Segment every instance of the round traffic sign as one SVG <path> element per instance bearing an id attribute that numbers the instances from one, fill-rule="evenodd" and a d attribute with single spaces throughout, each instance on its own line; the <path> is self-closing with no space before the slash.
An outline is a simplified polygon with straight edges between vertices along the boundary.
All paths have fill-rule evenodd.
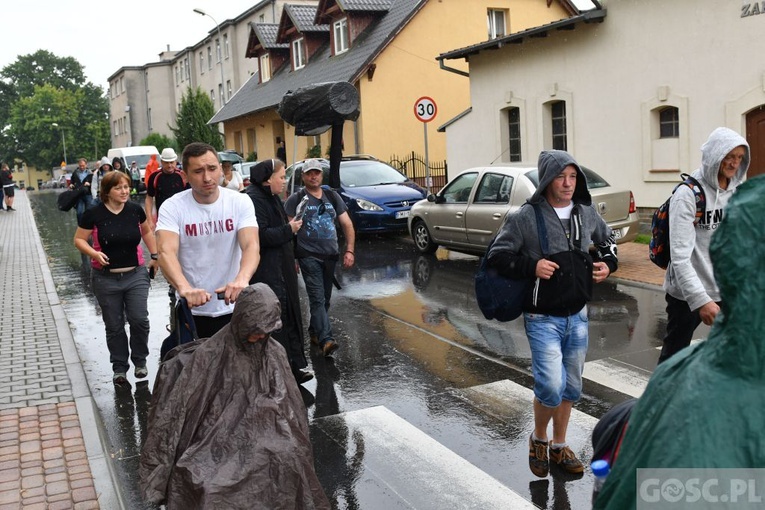
<path id="1" fill-rule="evenodd" d="M 432 121 L 437 116 L 437 106 L 435 102 L 431 97 L 423 96 L 416 101 L 414 105 L 414 113 L 417 119 L 425 123 Z"/>

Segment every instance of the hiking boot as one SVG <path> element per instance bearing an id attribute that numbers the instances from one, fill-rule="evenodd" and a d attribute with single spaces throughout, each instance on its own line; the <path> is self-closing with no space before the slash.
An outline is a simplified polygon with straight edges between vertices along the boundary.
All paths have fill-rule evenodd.
<path id="1" fill-rule="evenodd" d="M 148 370 L 146 366 L 142 366 L 144 367 L 135 367 L 134 372 L 135 377 L 139 379 L 147 378 L 148 374 Z"/>
<path id="2" fill-rule="evenodd" d="M 115 372 L 113 375 L 113 383 L 118 385 L 122 385 L 128 382 L 127 381 L 126 373 L 120 372 Z"/>
<path id="3" fill-rule="evenodd" d="M 317 336 L 315 332 L 311 330 L 309 330 L 309 332 L 310 342 L 314 345 L 319 346 L 320 344 Z"/>
<path id="4" fill-rule="evenodd" d="M 321 346 L 324 357 L 330 357 L 332 353 L 338 349 L 339 345 L 333 340 L 327 340 Z"/>
<path id="5" fill-rule="evenodd" d="M 315 375 L 309 370 L 299 369 L 295 369 L 297 370 L 293 370 L 293 374 L 297 383 L 300 385 L 313 379 Z"/>
<path id="6" fill-rule="evenodd" d="M 558 449 L 550 447 L 549 452 L 550 460 L 562 468 L 569 473 L 576 474 L 583 473 L 584 467 L 574 453 L 567 445 Z"/>
<path id="7" fill-rule="evenodd" d="M 529 467 L 533 474 L 539 477 L 545 477 L 549 475 L 548 442 L 546 441 L 533 440 L 533 433 L 529 439 Z"/>

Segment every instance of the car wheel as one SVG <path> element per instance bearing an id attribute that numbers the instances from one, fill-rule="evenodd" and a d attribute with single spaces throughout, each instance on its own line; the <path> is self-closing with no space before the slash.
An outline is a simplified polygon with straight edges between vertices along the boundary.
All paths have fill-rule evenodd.
<path id="1" fill-rule="evenodd" d="M 438 247 L 433 241 L 426 225 L 422 220 L 416 220 L 413 226 L 412 235 L 416 249 L 421 253 L 426 254 L 434 253 Z"/>

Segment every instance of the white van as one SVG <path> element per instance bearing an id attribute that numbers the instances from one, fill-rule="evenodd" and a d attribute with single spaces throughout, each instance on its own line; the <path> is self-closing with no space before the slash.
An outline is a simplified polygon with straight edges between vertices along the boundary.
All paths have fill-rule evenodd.
<path id="1" fill-rule="evenodd" d="M 144 177 L 146 165 L 149 161 L 152 154 L 156 155 L 158 164 L 159 162 L 159 152 L 155 146 L 131 146 L 133 147 L 113 148 L 109 149 L 107 156 L 111 162 L 116 157 L 120 157 L 124 161 L 126 169 L 130 167 L 132 161 L 136 161 L 140 171 L 141 179 L 145 178 Z"/>

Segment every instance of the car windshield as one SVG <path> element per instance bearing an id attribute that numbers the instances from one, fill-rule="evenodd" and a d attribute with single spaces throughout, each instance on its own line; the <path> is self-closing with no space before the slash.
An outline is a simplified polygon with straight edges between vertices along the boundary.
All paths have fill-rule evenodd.
<path id="1" fill-rule="evenodd" d="M 406 177 L 387 164 L 377 161 L 342 161 L 340 168 L 340 175 L 343 186 L 348 187 L 358 187 L 402 183 L 408 181 Z"/>
<path id="2" fill-rule="evenodd" d="M 587 185 L 588 189 L 594 189 L 608 187 L 609 183 L 598 174 L 595 172 L 585 167 L 580 167 L 585 175 L 587 180 Z M 539 183 L 538 169 L 533 169 L 525 173 L 526 177 L 533 183 L 535 187 L 538 187 Z"/>

